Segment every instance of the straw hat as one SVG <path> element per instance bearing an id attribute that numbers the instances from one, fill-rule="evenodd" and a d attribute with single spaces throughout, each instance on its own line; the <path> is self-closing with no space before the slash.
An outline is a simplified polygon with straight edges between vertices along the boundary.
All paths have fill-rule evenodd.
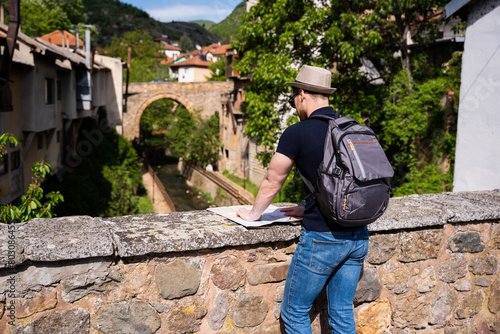
<path id="1" fill-rule="evenodd" d="M 289 82 L 285 84 L 289 85 L 294 87 L 303 89 L 309 91 L 324 94 L 331 94 L 337 89 L 331 87 L 331 72 L 323 68 L 316 67 L 307 65 L 303 65 L 300 69 L 299 73 L 296 78 L 294 82 Z"/>

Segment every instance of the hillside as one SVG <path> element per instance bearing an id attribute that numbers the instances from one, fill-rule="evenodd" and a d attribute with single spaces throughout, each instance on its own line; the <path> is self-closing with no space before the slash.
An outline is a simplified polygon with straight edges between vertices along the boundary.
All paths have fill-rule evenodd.
<path id="1" fill-rule="evenodd" d="M 95 37 L 96 46 L 103 47 L 109 44 L 114 36 L 122 37 L 125 32 L 137 30 L 141 30 L 148 31 L 153 38 L 160 37 L 165 34 L 172 40 L 180 40 L 180 37 L 185 34 L 196 44 L 203 46 L 220 41 L 220 39 L 216 34 L 208 31 L 201 25 L 191 22 L 174 22 L 166 23 L 160 22 L 150 17 L 148 13 L 131 5 L 123 3 L 117 0 L 83 0 L 84 7 L 88 17 L 88 23 L 95 25 L 99 31 L 99 35 Z"/>
<path id="2" fill-rule="evenodd" d="M 212 21 L 208 20 L 198 20 L 194 21 L 190 21 L 191 23 L 195 23 L 200 25 L 206 29 L 209 29 L 215 25 L 216 25 L 216 23 Z"/>
<path id="3" fill-rule="evenodd" d="M 246 12 L 246 1 L 242 1 L 233 11 L 228 17 L 219 23 L 207 29 L 210 31 L 210 32 L 220 37 L 223 44 L 229 43 L 231 40 L 235 38 L 238 32 L 241 25 L 243 16 Z"/>

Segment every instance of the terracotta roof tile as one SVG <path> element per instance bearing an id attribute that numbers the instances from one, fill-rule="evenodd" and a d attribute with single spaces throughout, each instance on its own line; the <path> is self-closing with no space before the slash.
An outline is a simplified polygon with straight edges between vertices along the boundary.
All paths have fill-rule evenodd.
<path id="1" fill-rule="evenodd" d="M 188 66 L 199 67 L 208 67 L 210 64 L 210 62 L 208 61 L 201 60 L 200 57 L 193 57 L 193 58 L 174 64 L 170 65 L 170 67 L 184 67 Z"/>
<path id="2" fill-rule="evenodd" d="M 174 46 L 173 45 L 165 44 L 163 47 L 164 50 L 168 50 L 181 51 L 181 48 Z"/>
<path id="3" fill-rule="evenodd" d="M 56 45 L 61 46 L 63 45 L 62 40 L 63 42 L 62 36 L 64 33 L 64 46 L 69 47 L 75 47 L 76 45 L 76 37 L 72 34 L 66 31 L 62 31 L 58 30 L 42 36 L 40 38 L 43 40 Z M 83 47 L 84 45 L 83 41 L 79 38 L 79 47 Z M 68 43 L 69 41 L 69 45 L 67 45 Z"/>

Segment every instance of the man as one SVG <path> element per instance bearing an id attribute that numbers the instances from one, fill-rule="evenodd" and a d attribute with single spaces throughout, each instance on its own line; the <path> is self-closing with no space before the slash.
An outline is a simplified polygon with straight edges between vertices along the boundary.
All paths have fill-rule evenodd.
<path id="1" fill-rule="evenodd" d="M 281 314 L 287 333 L 312 333 L 310 323 L 309 312 L 315 299 L 325 286 L 327 295 L 329 320 L 333 333 L 345 334 L 356 333 L 353 311 L 353 300 L 363 262 L 368 250 L 368 232 L 366 226 L 355 228 L 344 228 L 330 221 L 322 215 L 317 204 L 306 187 L 305 207 L 281 209 L 288 216 L 303 217 L 301 236 L 289 268 L 286 280 L 284 296 L 281 307 Z M 293 94 L 290 100 L 291 106 L 296 109 L 301 121 L 287 128 L 281 136 L 276 152 L 271 161 L 252 208 L 239 210 L 237 215 L 243 219 L 251 221 L 258 220 L 281 188 L 295 162 L 301 174 L 310 180 L 316 180 L 318 167 L 322 161 L 324 140 L 328 126 L 325 120 L 309 118 L 313 113 L 335 117 L 334 109 L 329 106 L 328 96 L 337 89 L 331 87 L 331 73 L 326 69 L 305 65 L 300 70 L 295 81 L 286 84 L 292 86 Z"/>

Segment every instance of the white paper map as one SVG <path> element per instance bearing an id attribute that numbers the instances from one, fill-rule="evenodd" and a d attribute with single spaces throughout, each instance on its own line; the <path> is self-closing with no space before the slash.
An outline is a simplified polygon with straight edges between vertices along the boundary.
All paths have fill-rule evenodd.
<path id="1" fill-rule="evenodd" d="M 273 223 L 282 222 L 289 222 L 293 224 L 296 224 L 302 220 L 301 218 L 290 217 L 284 215 L 284 212 L 281 212 L 279 207 L 271 205 L 265 210 L 262 216 L 261 220 L 252 222 L 244 220 L 236 216 L 236 212 L 241 208 L 251 208 L 251 206 L 245 205 L 241 205 L 237 206 L 219 207 L 212 208 L 208 208 L 207 210 L 223 216 L 233 221 L 246 227 L 258 227 L 268 225 Z"/>

